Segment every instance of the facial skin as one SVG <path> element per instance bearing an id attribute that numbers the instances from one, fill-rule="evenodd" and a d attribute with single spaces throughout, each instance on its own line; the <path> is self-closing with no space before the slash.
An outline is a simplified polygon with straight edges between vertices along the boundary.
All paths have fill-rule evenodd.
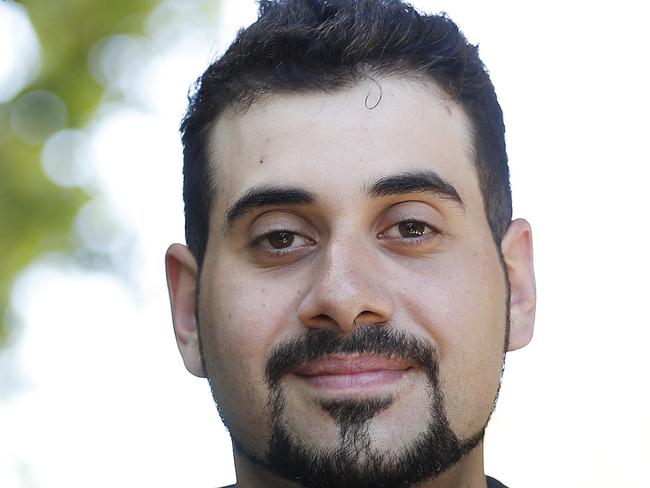
<path id="1" fill-rule="evenodd" d="M 501 244 L 505 270 L 486 219 L 471 152 L 470 124 L 462 109 L 429 83 L 401 78 L 381 78 L 381 102 L 369 104 L 368 98 L 378 99 L 378 84 L 365 81 L 336 93 L 277 94 L 253 104 L 245 113 L 226 112 L 212 130 L 216 195 L 211 211 L 208 247 L 200 275 L 188 248 L 174 244 L 167 253 L 168 277 L 176 337 L 187 368 L 196 375 L 209 377 L 216 401 L 234 440 L 238 483 L 242 486 L 295 486 L 265 468 L 275 419 L 292 439 L 313 450 L 335 451 L 344 438 L 340 418 L 325 406 L 342 400 L 352 404 L 383 403 L 363 422 L 365 450 L 359 448 L 361 462 L 369 451 L 394 456 L 409 446 L 429 427 L 434 390 L 426 368 L 412 357 L 374 351 L 348 353 L 335 348 L 333 354 L 307 358 L 280 371 L 275 388 L 266 373 L 270 356 L 282 347 L 322 331 L 343 341 L 374 327 L 428 345 L 438 369 L 438 392 L 448 427 L 460 442 L 482 433 L 497 397 L 506 341 L 510 350 L 524 346 L 531 339 L 535 301 L 530 227 L 524 220 L 513 221 Z M 455 486 L 484 487 L 481 443 L 441 475 L 426 478 L 420 486 Z M 273 418 L 272 400 L 280 387 L 283 406 L 281 419 Z M 194 314 L 197 285 L 199 324 Z"/>

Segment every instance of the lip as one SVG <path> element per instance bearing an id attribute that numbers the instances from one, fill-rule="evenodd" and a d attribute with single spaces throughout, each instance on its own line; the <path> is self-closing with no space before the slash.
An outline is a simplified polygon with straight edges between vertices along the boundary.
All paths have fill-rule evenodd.
<path id="1" fill-rule="evenodd" d="M 344 391 L 367 390 L 385 387 L 400 381 L 414 365 L 410 362 L 399 358 L 389 358 L 377 356 L 356 355 L 354 356 L 326 356 L 296 368 L 293 373 L 297 378 L 318 390 Z"/>

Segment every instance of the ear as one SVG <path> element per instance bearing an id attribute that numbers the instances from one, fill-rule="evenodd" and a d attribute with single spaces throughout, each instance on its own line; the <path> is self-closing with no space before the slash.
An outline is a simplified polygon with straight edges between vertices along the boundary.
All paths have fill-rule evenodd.
<path id="1" fill-rule="evenodd" d="M 168 288 L 171 306 L 173 325 L 178 347 L 187 369 L 193 374 L 200 377 L 205 377 L 200 351 L 196 314 L 196 294 L 198 274 L 198 269 L 196 261 L 192 253 L 186 246 L 179 244 L 172 244 L 167 251 L 165 258 L 166 262 L 166 271 Z"/>
<path id="2" fill-rule="evenodd" d="M 509 352 L 523 347 L 529 343 L 533 334 L 536 303 L 536 289 L 533 264 L 532 235 L 530 224 L 522 219 L 517 219 L 511 223 L 502 240 L 501 249 L 504 258 L 511 289 L 510 306 L 510 327 L 508 348 Z"/>

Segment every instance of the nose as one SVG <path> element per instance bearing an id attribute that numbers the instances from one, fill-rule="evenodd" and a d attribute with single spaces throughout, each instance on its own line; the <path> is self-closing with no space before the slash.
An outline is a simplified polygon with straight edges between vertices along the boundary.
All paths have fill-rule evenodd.
<path id="1" fill-rule="evenodd" d="M 393 315 L 394 307 L 392 298 L 387 287 L 389 281 L 387 276 L 381 276 L 378 259 L 369 248 L 361 243 L 340 240 L 331 243 L 315 264 L 315 268 L 311 278 L 310 285 L 299 306 L 299 317 L 303 325 L 309 328 L 338 330 L 342 333 L 350 332 L 358 325 L 377 325 L 389 321 Z"/>

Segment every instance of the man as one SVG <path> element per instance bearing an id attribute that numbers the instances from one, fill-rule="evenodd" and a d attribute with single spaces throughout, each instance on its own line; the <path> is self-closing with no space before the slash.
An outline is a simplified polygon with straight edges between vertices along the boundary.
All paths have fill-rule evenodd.
<path id="1" fill-rule="evenodd" d="M 187 248 L 177 243 L 169 248 L 166 259 L 175 335 L 186 366 L 193 374 L 207 378 L 221 416 L 232 436 L 238 487 L 503 487 L 484 474 L 482 437 L 497 397 L 506 352 L 527 345 L 532 335 L 535 297 L 530 226 L 523 220 L 511 221 L 511 203 L 502 116 L 492 85 L 476 51 L 446 16 L 425 16 L 397 0 L 290 0 L 261 2 L 259 21 L 241 32 L 228 51 L 202 74 L 182 125 Z"/>

